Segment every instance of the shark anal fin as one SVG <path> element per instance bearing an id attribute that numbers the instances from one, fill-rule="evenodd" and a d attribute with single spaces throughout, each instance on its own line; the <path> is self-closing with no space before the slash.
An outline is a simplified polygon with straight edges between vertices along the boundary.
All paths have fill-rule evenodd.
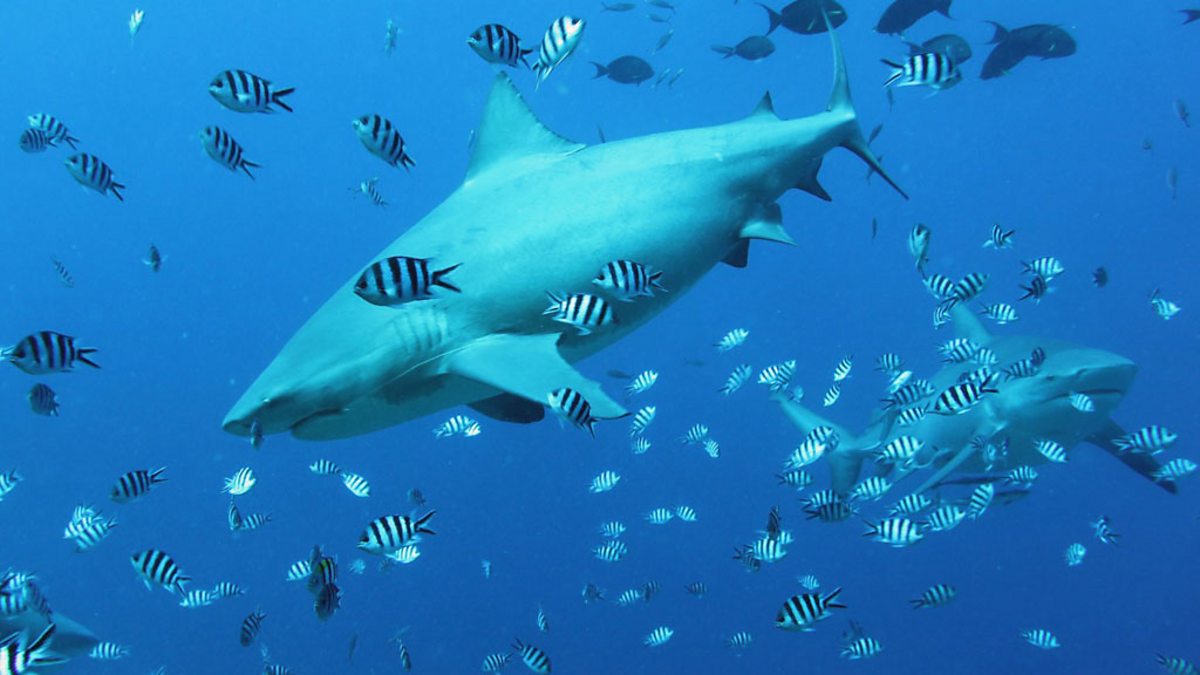
<path id="1" fill-rule="evenodd" d="M 736 268 L 744 268 L 748 265 L 749 247 L 749 240 L 743 238 L 735 246 L 722 260 L 722 262 Z"/>
<path id="2" fill-rule="evenodd" d="M 585 145 L 573 142 L 560 136 L 543 125 L 536 117 L 506 74 L 501 72 L 496 78 L 486 103 L 482 121 L 475 136 L 475 141 L 466 176 L 468 180 L 505 161 L 533 155 L 551 154 L 566 155 L 584 149 Z"/>
<path id="3" fill-rule="evenodd" d="M 482 338 L 445 358 L 442 368 L 446 372 L 485 384 L 509 394 L 544 406 L 549 393 L 563 387 L 568 387 L 580 393 L 591 405 L 593 416 L 600 419 L 618 418 L 629 414 L 625 408 L 606 394 L 599 383 L 586 378 L 561 357 L 557 347 L 558 334 L 526 335 L 498 334 Z"/>
<path id="4" fill-rule="evenodd" d="M 545 415 L 545 406 L 521 397 L 509 394 L 502 394 L 497 396 L 470 403 L 469 407 L 483 415 L 496 420 L 513 423 L 528 424 L 542 420 Z"/>
<path id="5" fill-rule="evenodd" d="M 743 239 L 756 239 L 781 243 L 789 245 L 797 244 L 782 226 L 782 213 L 778 204 L 772 203 L 761 206 L 756 214 L 744 224 L 739 233 L 739 237 Z"/>
<path id="6" fill-rule="evenodd" d="M 801 179 L 796 183 L 795 187 L 827 202 L 831 202 L 833 197 L 819 184 L 818 175 L 823 163 L 823 157 L 817 157 L 812 163 L 809 172 Z"/>
<path id="7" fill-rule="evenodd" d="M 1107 425 L 1087 438 L 1088 442 L 1100 448 L 1131 469 L 1150 480 L 1163 489 L 1172 494 L 1177 494 L 1177 485 L 1171 481 L 1156 481 L 1153 474 L 1162 466 L 1150 455 L 1143 453 L 1123 452 L 1113 443 L 1112 439 L 1121 437 L 1126 435 L 1126 431 L 1110 419 Z"/>

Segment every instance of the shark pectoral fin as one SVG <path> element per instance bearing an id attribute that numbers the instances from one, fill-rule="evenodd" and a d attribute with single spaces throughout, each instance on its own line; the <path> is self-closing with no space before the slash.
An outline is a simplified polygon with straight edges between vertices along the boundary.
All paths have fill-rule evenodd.
<path id="1" fill-rule="evenodd" d="M 743 239 L 755 239 L 778 242 L 789 245 L 796 245 L 796 243 L 783 227 L 781 209 L 778 204 L 772 203 L 761 206 L 755 216 L 746 222 L 739 232 L 739 237 Z"/>
<path id="2" fill-rule="evenodd" d="M 501 72 L 495 80 L 488 99 L 475 141 L 466 176 L 467 181 L 503 162 L 533 155 L 566 155 L 584 149 L 585 145 L 565 139 L 544 126 L 536 117 L 506 74 Z"/>
<path id="3" fill-rule="evenodd" d="M 959 466 L 969 458 L 977 449 L 969 444 L 952 457 L 918 488 L 911 492 L 918 493 L 923 492 L 932 488 L 949 475 Z"/>
<path id="4" fill-rule="evenodd" d="M 629 414 L 625 408 L 607 395 L 599 384 L 585 377 L 562 358 L 557 347 L 558 334 L 528 335 L 497 334 L 480 339 L 468 346 L 446 357 L 443 367 L 444 371 L 485 384 L 517 397 L 542 405 L 546 404 L 548 393 L 566 386 L 580 393 L 591 405 L 593 416 L 600 419 L 620 418 Z"/>
<path id="5" fill-rule="evenodd" d="M 744 268 L 748 265 L 749 245 L 749 240 L 743 239 L 738 242 L 733 249 L 722 260 L 722 262 L 736 268 Z"/>
<path id="6" fill-rule="evenodd" d="M 496 420 L 513 423 L 528 424 L 542 420 L 545 415 L 545 406 L 512 394 L 502 394 L 497 396 L 470 403 L 469 407 L 483 415 Z"/>
<path id="7" fill-rule="evenodd" d="M 1126 435 L 1125 430 L 1110 419 L 1104 427 L 1086 438 L 1088 442 L 1100 448 L 1131 469 L 1150 480 L 1171 494 L 1177 494 L 1177 485 L 1171 481 L 1157 481 L 1153 474 L 1160 468 L 1160 464 L 1151 455 L 1140 453 L 1123 452 L 1113 443 L 1112 439 L 1121 437 Z"/>

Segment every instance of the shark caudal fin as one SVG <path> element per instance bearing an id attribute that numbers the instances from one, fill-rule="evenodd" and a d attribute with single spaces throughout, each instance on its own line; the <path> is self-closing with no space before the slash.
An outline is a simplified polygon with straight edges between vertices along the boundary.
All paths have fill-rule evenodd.
<path id="1" fill-rule="evenodd" d="M 843 427 L 830 421 L 806 407 L 789 399 L 785 393 L 779 392 L 772 395 L 787 418 L 795 424 L 803 435 L 808 435 L 814 428 L 825 426 L 833 429 L 841 439 L 836 450 L 825 456 L 830 467 L 832 489 L 840 493 L 847 493 L 857 481 L 861 470 L 863 460 L 868 453 L 859 438 L 851 434 Z"/>
<path id="2" fill-rule="evenodd" d="M 834 64 L 834 83 L 826 111 L 847 113 L 851 119 L 849 123 L 844 125 L 845 135 L 840 145 L 857 155 L 865 162 L 904 198 L 909 199 L 908 195 L 888 174 L 869 146 L 858 123 L 852 99 L 845 61 L 839 38 L 826 16 L 825 20 L 832 44 Z"/>

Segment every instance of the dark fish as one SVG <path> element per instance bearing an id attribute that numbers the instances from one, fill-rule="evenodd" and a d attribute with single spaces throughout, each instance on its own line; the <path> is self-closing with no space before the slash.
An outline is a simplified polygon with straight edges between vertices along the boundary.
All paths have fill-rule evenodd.
<path id="1" fill-rule="evenodd" d="M 648 14 L 647 16 L 652 22 L 659 23 L 670 23 L 672 17 L 656 14 Z"/>
<path id="2" fill-rule="evenodd" d="M 602 2 L 602 11 L 621 12 L 628 12 L 636 7 L 635 3 L 625 2 L 613 3 L 611 4 Z"/>
<path id="3" fill-rule="evenodd" d="M 768 12 L 769 24 L 767 35 L 781 26 L 790 31 L 801 34 L 817 34 L 826 32 L 827 26 L 822 11 L 828 16 L 829 24 L 836 28 L 846 23 L 847 15 L 843 7 L 833 0 L 796 0 L 777 11 L 761 3 L 758 5 Z"/>
<path id="4" fill-rule="evenodd" d="M 990 44 L 996 45 L 985 62 L 981 72 L 981 79 L 991 79 L 1005 75 L 1025 58 L 1029 56 L 1037 56 L 1043 59 L 1061 58 L 1075 54 L 1077 47 L 1074 38 L 1061 27 L 1045 24 L 1037 24 L 1010 30 L 995 22 L 991 22 L 996 31 Z"/>
<path id="5" fill-rule="evenodd" d="M 347 663 L 351 662 L 355 654 L 359 636 L 357 632 L 353 633 L 348 646 Z"/>
<path id="6" fill-rule="evenodd" d="M 952 0 L 895 0 L 884 11 L 875 28 L 876 32 L 884 34 L 901 34 L 926 15 L 936 12 L 950 18 L 949 12 Z"/>
<path id="7" fill-rule="evenodd" d="M 771 55 L 775 50 L 774 45 L 770 39 L 765 36 L 752 36 L 746 38 L 733 47 L 714 45 L 710 48 L 716 52 L 724 55 L 724 58 L 729 58 L 735 55 L 750 61 L 755 61 L 763 59 Z"/>
<path id="8" fill-rule="evenodd" d="M 1105 267 L 1102 266 L 1095 269 L 1092 275 L 1092 280 L 1094 285 L 1099 288 L 1103 288 L 1107 285 L 1109 278 L 1109 274 Z"/>
<path id="9" fill-rule="evenodd" d="M 878 223 L 877 218 L 872 217 L 871 226 L 871 236 L 872 240 L 876 239 L 878 228 Z"/>
<path id="10" fill-rule="evenodd" d="M 27 397 L 32 411 L 37 414 L 47 416 L 59 416 L 59 404 L 56 393 L 48 386 L 41 383 L 36 383 L 30 390 Z"/>
<path id="11" fill-rule="evenodd" d="M 158 273 L 161 269 L 161 265 L 164 259 L 155 245 L 151 244 L 148 251 L 147 256 L 143 261 L 154 273 Z"/>
<path id="12" fill-rule="evenodd" d="M 867 143 L 869 145 L 873 143 L 883 130 L 883 126 L 884 125 L 880 124 L 873 128 L 868 137 Z"/>
<path id="13" fill-rule="evenodd" d="M 594 78 L 606 77 L 616 82 L 626 84 L 639 84 L 653 77 L 655 72 L 649 63 L 637 56 L 627 55 L 615 59 L 606 66 L 595 62 L 591 64 L 597 68 Z"/>
<path id="14" fill-rule="evenodd" d="M 409 501 L 416 506 L 422 506 L 426 503 L 426 499 L 420 489 L 416 488 L 411 488 L 407 494 Z"/>
<path id="15" fill-rule="evenodd" d="M 603 144 L 607 142 L 603 128 L 597 123 L 597 131 L 599 142 Z"/>
<path id="16" fill-rule="evenodd" d="M 55 258 L 52 258 L 52 263 L 59 277 L 62 284 L 68 288 L 74 288 L 74 283 L 73 278 L 70 272 L 62 262 Z"/>
<path id="17" fill-rule="evenodd" d="M 1177 10 L 1184 15 L 1184 19 L 1183 23 L 1186 24 L 1200 20 L 1200 9 L 1182 9 L 1184 10 Z"/>
<path id="18" fill-rule="evenodd" d="M 671 3 L 666 0 L 646 0 L 647 4 L 674 12 L 677 8 Z"/>
<path id="19" fill-rule="evenodd" d="M 1177 116 L 1186 127 L 1190 128 L 1190 114 L 1186 102 L 1181 99 L 1176 99 L 1174 102 L 1174 108 Z"/>
<path id="20" fill-rule="evenodd" d="M 944 54 L 952 60 L 956 65 L 960 65 L 970 59 L 973 53 L 969 43 L 962 37 L 952 34 L 943 34 L 930 39 L 919 44 L 907 42 L 910 49 L 910 54 L 927 53 L 931 52 Z"/>
<path id="21" fill-rule="evenodd" d="M 267 617 L 261 610 L 256 610 L 244 618 L 240 626 L 239 635 L 240 644 L 245 647 L 251 645 L 257 637 L 261 629 L 263 620 Z"/>
<path id="22" fill-rule="evenodd" d="M 674 29 L 670 29 L 661 36 L 657 42 L 653 52 L 656 53 L 665 47 L 669 43 L 672 38 L 674 33 Z"/>
<path id="23" fill-rule="evenodd" d="M 314 604 L 314 611 L 318 619 L 322 621 L 326 620 L 333 615 L 340 606 L 340 601 L 342 594 L 337 585 L 333 583 L 320 585 L 321 586 L 315 597 Z"/>

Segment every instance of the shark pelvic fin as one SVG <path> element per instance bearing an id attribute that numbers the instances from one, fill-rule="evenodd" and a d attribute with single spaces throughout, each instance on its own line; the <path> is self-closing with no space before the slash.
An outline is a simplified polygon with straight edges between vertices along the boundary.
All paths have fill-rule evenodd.
<path id="1" fill-rule="evenodd" d="M 498 334 L 480 339 L 447 357 L 443 367 L 445 371 L 483 383 L 539 405 L 545 405 L 549 393 L 563 387 L 569 387 L 580 393 L 591 405 L 593 416 L 600 419 L 618 418 L 629 414 L 625 408 L 607 395 L 597 382 L 587 379 L 562 358 L 557 347 L 558 334 L 528 335 Z"/>
<path id="2" fill-rule="evenodd" d="M 976 452 L 976 448 L 969 444 L 955 454 L 918 488 L 912 491 L 914 494 L 923 492 L 932 488 L 949 475 L 972 455 Z"/>
<path id="3" fill-rule="evenodd" d="M 514 423 L 527 424 L 542 420 L 545 415 L 545 406 L 509 393 L 496 396 L 471 403 L 468 407 L 490 418 L 501 421 Z"/>
<path id="4" fill-rule="evenodd" d="M 985 345 L 992 337 L 980 320 L 978 316 L 962 303 L 957 303 L 950 309 L 950 316 L 957 336 L 969 339 L 977 345 Z"/>
<path id="5" fill-rule="evenodd" d="M 536 117 L 506 74 L 501 72 L 495 79 L 485 107 L 483 117 L 475 137 L 475 141 L 466 176 L 469 180 L 503 162 L 522 157 L 543 154 L 565 155 L 584 149 L 585 145 L 568 140 L 545 127 Z"/>
<path id="6" fill-rule="evenodd" d="M 789 245 L 797 244 L 782 226 L 782 213 L 778 204 L 770 203 L 759 207 L 755 216 L 750 219 L 740 230 L 739 237 L 743 239 L 755 239 L 778 242 Z"/>
<path id="7" fill-rule="evenodd" d="M 853 104 L 844 56 L 838 35 L 822 10 L 832 45 L 834 65 L 834 81 L 832 91 L 825 111 L 848 113 L 851 119 L 844 127 L 846 131 L 840 145 L 857 155 L 865 162 L 903 197 L 908 200 L 908 195 L 889 175 L 871 149 L 862 133 Z"/>
<path id="8" fill-rule="evenodd" d="M 754 118 L 768 116 L 777 120 L 779 119 L 778 115 L 775 110 L 772 98 L 770 91 L 766 91 L 752 112 L 749 117 Z"/>
<path id="9" fill-rule="evenodd" d="M 1142 453 L 1123 452 L 1115 446 L 1112 440 L 1126 435 L 1126 431 L 1110 419 L 1106 425 L 1085 440 L 1090 443 L 1100 448 L 1139 474 L 1151 481 L 1171 494 L 1177 494 L 1177 485 L 1171 481 L 1157 481 L 1153 473 L 1160 468 L 1159 463 L 1150 455 Z"/>

